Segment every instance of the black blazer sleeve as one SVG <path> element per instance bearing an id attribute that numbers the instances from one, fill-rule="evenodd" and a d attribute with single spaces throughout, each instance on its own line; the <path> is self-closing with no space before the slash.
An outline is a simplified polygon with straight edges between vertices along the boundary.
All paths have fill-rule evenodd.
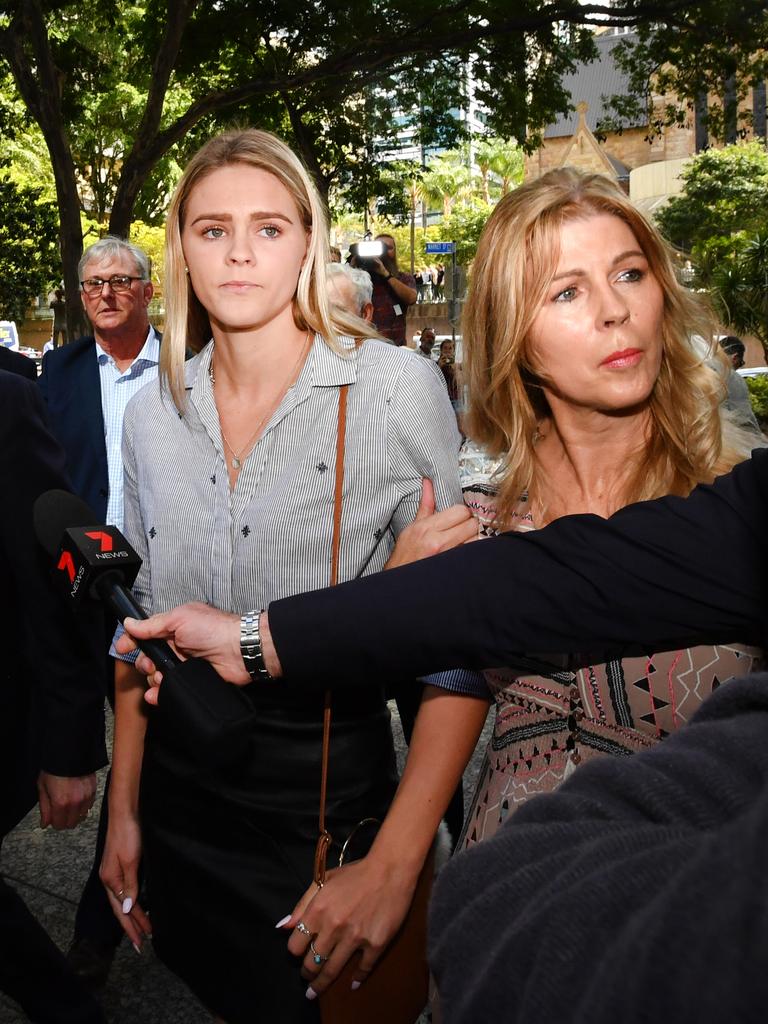
<path id="1" fill-rule="evenodd" d="M 20 678 L 3 680 L 3 685 L 32 686 L 33 733 L 41 768 L 55 775 L 70 776 L 84 775 L 105 764 L 102 669 L 92 637 L 102 637 L 103 626 L 97 614 L 76 618 L 53 587 L 49 568 L 35 540 L 32 525 L 32 506 L 38 495 L 51 488 L 70 488 L 64 469 L 64 453 L 45 427 L 42 401 L 36 385 L 0 372 L 0 478 L 4 487 L 0 508 L 0 559 L 5 575 L 5 590 L 12 603 L 4 622 L 4 650 L 10 650 Z"/>
<path id="2" fill-rule="evenodd" d="M 565 517 L 544 529 L 526 534 L 509 533 L 365 579 L 275 602 L 269 608 L 270 629 L 287 678 L 311 685 L 332 681 L 353 683 L 409 671 L 421 673 L 457 667 L 482 668 L 513 664 L 522 653 L 582 652 L 592 658 L 685 647 L 697 643 L 739 641 L 757 643 L 764 641 L 768 594 L 768 450 L 761 450 L 710 486 L 699 486 L 687 499 L 668 497 L 627 507 L 606 521 L 590 515 Z M 440 629 L 424 627 L 424 610 L 439 611 Z"/>

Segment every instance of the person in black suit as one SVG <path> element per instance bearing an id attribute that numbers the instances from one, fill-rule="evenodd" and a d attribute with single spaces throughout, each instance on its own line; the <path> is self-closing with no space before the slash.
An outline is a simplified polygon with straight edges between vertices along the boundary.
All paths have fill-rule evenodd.
<path id="1" fill-rule="evenodd" d="M 0 346 L 0 370 L 2 370 L 20 375 L 28 379 L 33 380 L 37 380 L 37 368 L 34 361 L 20 353 L 14 351 L 5 346 Z"/>
<path id="2" fill-rule="evenodd" d="M 160 338 L 148 321 L 148 306 L 153 294 L 148 257 L 143 251 L 123 240 L 107 235 L 85 251 L 78 267 L 83 305 L 95 333 L 51 351 L 44 356 L 40 384 L 53 432 L 65 449 L 68 470 L 76 491 L 95 513 L 95 521 L 123 525 L 122 477 L 123 473 L 121 450 L 123 413 L 130 398 L 157 375 Z M 97 988 L 106 978 L 122 932 L 111 911 L 98 875 L 106 829 L 106 799 L 103 805 L 93 867 L 78 909 L 69 961 L 82 977 Z M 106 620 L 101 646 L 105 693 L 113 703 L 114 667 L 108 652 L 116 621 Z"/>
<path id="3" fill-rule="evenodd" d="M 84 819 L 93 801 L 96 787 L 94 771 L 105 764 L 103 704 L 98 663 L 91 657 L 87 630 L 100 627 L 98 620 L 76 620 L 52 586 L 42 552 L 37 546 L 32 529 L 32 505 L 45 490 L 68 487 L 63 453 L 45 427 L 43 405 L 36 387 L 12 374 L 0 371 L 0 478 L 4 483 L 0 514 L 0 571 L 6 587 L 6 600 L 0 622 L 0 644 L 4 653 L 0 684 L 0 841 L 38 801 L 42 827 L 73 828 Z M 68 968 L 65 959 L 13 889 L 0 878 L 0 988 L 18 1002 L 33 1022 L 99 1024 L 104 1018 L 94 1000 Z"/>

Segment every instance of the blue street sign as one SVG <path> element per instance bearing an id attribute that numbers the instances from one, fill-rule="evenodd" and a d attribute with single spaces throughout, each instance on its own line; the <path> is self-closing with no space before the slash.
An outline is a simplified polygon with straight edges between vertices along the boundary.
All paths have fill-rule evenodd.
<path id="1" fill-rule="evenodd" d="M 455 242 L 451 241 L 446 242 L 427 242 L 425 248 L 427 254 L 450 254 L 455 252 Z"/>

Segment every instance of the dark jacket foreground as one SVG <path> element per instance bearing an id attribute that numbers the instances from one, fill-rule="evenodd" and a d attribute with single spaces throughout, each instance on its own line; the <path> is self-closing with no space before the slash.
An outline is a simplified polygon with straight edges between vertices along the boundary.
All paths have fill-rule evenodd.
<path id="1" fill-rule="evenodd" d="M 75 616 L 51 584 L 50 564 L 36 543 L 31 522 L 34 500 L 47 489 L 70 488 L 64 469 L 64 453 L 45 427 L 43 402 L 35 383 L 0 370 L 0 573 L 4 586 L 0 624 L 0 649 L 3 655 L 0 670 L 0 841 L 37 800 L 36 780 L 41 769 L 58 776 L 86 776 L 106 763 L 100 663 L 94 641 L 103 634 L 100 614 Z M 0 876 L 0 988 L 21 1004 L 30 1019 L 58 1024 L 103 1024 L 105 1019 L 93 997 L 71 973 L 65 959 L 19 897 Z M 57 886 L 66 892 L 72 881 L 61 877 Z"/>
<path id="2" fill-rule="evenodd" d="M 103 692 L 92 638 L 102 635 L 101 615 L 95 612 L 74 616 L 52 585 L 49 561 L 36 543 L 32 526 L 32 509 L 35 499 L 47 489 L 70 488 L 64 469 L 64 453 L 45 428 L 43 403 L 36 386 L 17 376 L 0 371 L 0 475 L 3 497 L 0 507 L 0 573 L 4 586 L 0 624 L 0 648 L 3 653 L 0 680 L 0 836 L 25 814 L 36 800 L 35 780 L 40 769 L 59 776 L 85 776 L 105 764 Z"/>
<path id="3" fill-rule="evenodd" d="M 766 1020 L 768 1000 L 768 674 L 761 673 L 718 689 L 688 726 L 653 749 L 626 760 L 608 758 L 586 765 L 556 792 L 525 804 L 495 837 L 454 858 L 441 875 L 432 903 L 430 961 L 437 979 L 446 1024 L 476 1024 L 480 1021 L 556 1021 L 566 1024 L 757 1022 Z"/>
<path id="4" fill-rule="evenodd" d="M 37 380 L 37 368 L 34 360 L 23 355 L 4 346 L 0 346 L 0 370 L 20 375 L 30 380 Z"/>

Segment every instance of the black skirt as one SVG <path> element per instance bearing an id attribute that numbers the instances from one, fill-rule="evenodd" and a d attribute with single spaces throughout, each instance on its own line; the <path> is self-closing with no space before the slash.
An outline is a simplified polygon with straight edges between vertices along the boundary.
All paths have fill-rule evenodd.
<path id="1" fill-rule="evenodd" d="M 287 934 L 274 925 L 292 909 L 311 882 L 318 827 L 323 695 L 250 687 L 258 716 L 244 758 L 233 766 L 212 771 L 196 762 L 164 735 L 160 720 L 149 720 L 142 775 L 141 814 L 148 896 L 156 952 L 168 967 L 181 977 L 209 1010 L 231 1024 L 294 1024 L 319 1021 L 318 1005 L 305 998 L 307 983 L 300 975 L 301 960 L 287 952 Z M 342 690 L 334 692 L 326 820 L 334 840 L 327 866 L 336 865 L 342 845 L 361 819 L 385 816 L 397 783 L 390 717 L 381 692 Z"/>

